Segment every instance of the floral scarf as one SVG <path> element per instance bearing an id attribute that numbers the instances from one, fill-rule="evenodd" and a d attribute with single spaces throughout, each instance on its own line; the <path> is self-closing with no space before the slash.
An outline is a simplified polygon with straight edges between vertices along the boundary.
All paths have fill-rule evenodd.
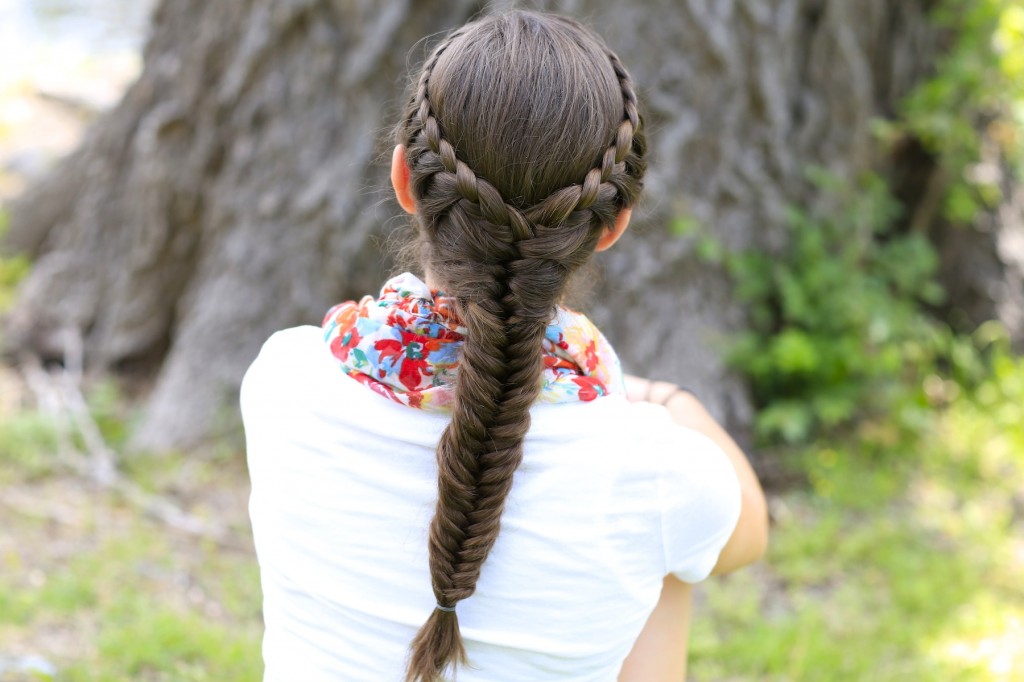
<path id="1" fill-rule="evenodd" d="M 454 299 L 430 288 L 413 274 L 405 273 L 387 281 L 378 299 L 369 296 L 335 305 L 326 314 L 323 324 L 325 340 L 346 374 L 381 395 L 408 406 L 431 411 L 448 411 L 454 395 L 454 382 L 458 368 L 459 350 L 466 331 L 455 313 Z M 559 307 L 544 340 L 544 367 L 539 402 L 555 403 L 592 400 L 611 393 L 624 393 L 623 373 L 615 351 L 593 323 L 581 314 Z"/>

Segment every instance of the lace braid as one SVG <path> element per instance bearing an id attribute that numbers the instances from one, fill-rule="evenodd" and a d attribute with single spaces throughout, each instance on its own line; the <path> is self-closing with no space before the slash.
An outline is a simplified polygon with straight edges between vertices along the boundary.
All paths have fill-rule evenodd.
<path id="1" fill-rule="evenodd" d="M 428 266 L 458 302 L 467 333 L 461 352 L 452 419 L 437 445 L 438 499 L 428 538 L 431 583 L 438 606 L 413 640 L 406 682 L 434 682 L 451 666 L 467 663 L 454 605 L 473 594 L 483 564 L 498 537 L 502 511 L 523 455 L 523 442 L 530 425 L 530 408 L 541 390 L 542 340 L 571 274 L 588 259 L 605 227 L 613 223 L 619 211 L 637 200 L 644 168 L 645 145 L 632 82 L 619 61 L 595 36 L 569 19 L 517 11 L 471 24 L 449 35 L 427 58 L 396 135 L 405 146 Z M 546 198 L 527 207 L 505 200 L 522 192 L 505 190 L 473 170 L 446 135 L 431 95 L 438 87 L 432 81 L 439 70 L 473 58 L 471 42 L 499 22 L 503 40 L 520 25 L 541 24 L 556 37 L 567 34 L 575 41 L 588 40 L 597 70 L 611 67 L 621 95 L 621 114 L 607 124 L 612 140 L 578 182 L 556 180 Z M 553 149 L 554 158 L 579 154 L 579 145 L 566 143 L 565 149 Z"/>

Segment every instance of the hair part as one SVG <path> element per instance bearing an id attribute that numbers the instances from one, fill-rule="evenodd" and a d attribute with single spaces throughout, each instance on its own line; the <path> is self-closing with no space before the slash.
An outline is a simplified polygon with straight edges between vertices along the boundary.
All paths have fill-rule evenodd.
<path id="1" fill-rule="evenodd" d="M 467 332 L 461 351 L 452 417 L 437 446 L 438 498 L 428 537 L 431 584 L 437 604 L 449 609 L 473 594 L 483 564 L 498 536 L 502 511 L 523 454 L 523 442 L 530 425 L 530 408 L 541 390 L 542 341 L 570 276 L 591 257 L 602 231 L 639 197 L 645 166 L 646 145 L 632 80 L 619 60 L 592 31 L 562 16 L 518 10 L 477 20 L 449 34 L 428 57 L 416 81 L 396 133 L 397 142 L 406 146 L 423 262 L 448 295 L 455 297 Z M 456 612 L 436 608 L 412 642 L 407 682 L 436 682 L 447 670 L 467 662 Z"/>

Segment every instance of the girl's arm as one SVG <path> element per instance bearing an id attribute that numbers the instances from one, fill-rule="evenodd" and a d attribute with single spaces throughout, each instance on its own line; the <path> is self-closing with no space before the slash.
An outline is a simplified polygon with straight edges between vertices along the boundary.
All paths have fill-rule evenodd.
<path id="1" fill-rule="evenodd" d="M 768 536 L 768 517 L 766 500 L 757 477 L 743 452 L 735 442 L 710 415 L 693 394 L 667 382 L 658 382 L 626 375 L 627 396 L 631 401 L 644 400 L 665 405 L 675 422 L 699 432 L 708 437 L 720 447 L 727 456 L 735 469 L 741 487 L 741 513 L 736 527 L 720 555 L 712 574 L 728 573 L 760 559 L 766 551 Z"/>
<path id="2" fill-rule="evenodd" d="M 627 399 L 636 402 L 645 400 L 665 405 L 674 421 L 699 432 L 711 439 L 724 451 L 736 471 L 741 487 L 741 513 L 737 526 L 720 555 L 713 574 L 727 573 L 759 559 L 766 549 L 768 530 L 767 509 L 764 495 L 753 469 L 736 443 L 715 421 L 693 395 L 673 384 L 626 375 Z M 665 577 L 660 599 L 623 665 L 618 682 L 679 682 L 685 679 L 692 601 L 692 587 L 670 575 Z"/>
<path id="3" fill-rule="evenodd" d="M 692 600 L 692 586 L 682 582 L 672 576 L 665 576 L 659 601 L 626 659 L 619 675 L 618 682 L 681 682 L 685 679 Z"/>

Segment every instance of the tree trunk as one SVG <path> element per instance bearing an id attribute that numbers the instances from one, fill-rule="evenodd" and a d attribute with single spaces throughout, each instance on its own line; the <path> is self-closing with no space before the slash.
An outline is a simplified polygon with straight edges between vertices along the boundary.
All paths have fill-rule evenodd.
<path id="1" fill-rule="evenodd" d="M 397 222 L 386 184 L 386 133 L 399 107 L 409 50 L 414 62 L 424 54 L 416 40 L 462 23 L 485 4 L 470 0 L 251 0 L 237 3 L 163 0 L 156 10 L 143 73 L 118 106 L 95 124 L 80 149 L 14 205 L 8 246 L 31 253 L 36 262 L 9 320 L 8 345 L 59 359 L 64 329 L 82 333 L 89 367 L 103 371 L 142 367 L 158 372 L 133 444 L 139 450 L 190 447 L 235 425 L 235 396 L 243 372 L 271 331 L 300 323 L 318 324 L 325 309 L 338 300 L 376 291 L 390 265 L 378 242 Z M 678 381 L 693 388 L 733 429 L 749 426 L 753 413 L 745 387 L 723 364 L 721 344 L 744 323 L 744 311 L 731 300 L 723 271 L 695 256 L 693 239 L 671 235 L 668 224 L 684 214 L 713 229 L 727 248 L 778 248 L 785 206 L 818 201 L 801 176 L 810 163 L 849 179 L 871 164 L 869 120 L 888 111 L 926 72 L 937 41 L 925 14 L 928 1 L 752 0 L 653 0 L 641 3 L 602 0 L 533 4 L 585 18 L 618 51 L 642 88 L 653 148 L 647 194 L 631 236 L 606 255 L 590 312 L 623 355 L 629 371 Z"/>
<path id="2" fill-rule="evenodd" d="M 946 306 L 955 325 L 969 330 L 988 320 L 997 320 L 1003 323 L 1015 352 L 1024 352 L 1024 189 L 1006 161 L 991 153 L 991 158 L 986 162 L 996 175 L 1003 199 L 997 207 L 982 212 L 970 226 L 952 225 L 946 220 L 935 220 L 930 237 L 938 250 L 940 266 L 938 276 L 950 296 Z"/>

